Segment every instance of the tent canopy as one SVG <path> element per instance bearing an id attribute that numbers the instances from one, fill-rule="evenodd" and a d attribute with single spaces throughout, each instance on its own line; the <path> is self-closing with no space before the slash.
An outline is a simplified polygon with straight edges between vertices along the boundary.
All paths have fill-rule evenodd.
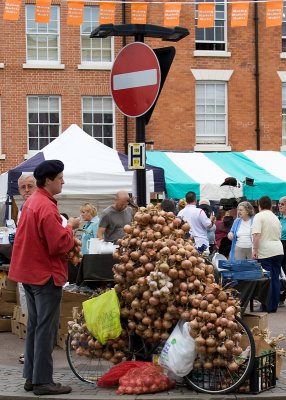
<path id="1" fill-rule="evenodd" d="M 205 198 L 211 200 L 218 200 L 225 198 L 244 196 L 249 200 L 258 200 L 262 195 L 267 195 L 273 200 L 277 200 L 281 197 L 286 195 L 286 152 L 262 151 L 256 151 L 248 150 L 244 152 L 212 152 L 208 153 L 186 152 L 173 152 L 147 151 L 147 160 L 150 164 L 164 168 L 165 174 L 166 189 L 168 197 L 177 198 L 183 198 L 188 191 L 194 191 L 199 198 Z M 231 176 L 236 178 L 239 183 L 237 188 L 233 187 L 220 186 L 226 178 Z M 246 177 L 254 180 L 253 186 L 246 185 L 244 182 Z"/>
<path id="2" fill-rule="evenodd" d="M 6 191 L 11 196 L 18 194 L 17 182 L 20 175 L 24 172 L 33 172 L 36 166 L 44 160 L 57 159 L 61 160 L 65 164 L 64 177 L 65 182 L 62 193 L 64 195 L 80 195 L 87 194 L 91 195 L 112 194 L 124 189 L 130 193 L 134 192 L 134 182 L 133 177 L 134 171 L 128 170 L 128 157 L 94 139 L 75 124 L 73 124 L 63 133 L 34 156 L 12 169 L 8 171 L 8 186 Z M 163 169 L 147 165 L 147 181 L 150 192 L 160 192 L 164 191 L 164 173 Z"/>

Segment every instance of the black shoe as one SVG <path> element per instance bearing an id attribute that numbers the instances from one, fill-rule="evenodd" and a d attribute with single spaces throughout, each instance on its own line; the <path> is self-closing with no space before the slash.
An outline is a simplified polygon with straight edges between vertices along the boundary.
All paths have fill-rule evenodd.
<path id="1" fill-rule="evenodd" d="M 28 392 L 33 390 L 33 385 L 31 380 L 29 379 L 27 379 L 24 385 L 24 390 Z"/>
<path id="2" fill-rule="evenodd" d="M 69 386 L 63 386 L 60 384 L 50 383 L 52 384 L 46 384 L 34 385 L 33 388 L 33 393 L 36 395 L 52 395 L 67 394 L 71 392 L 72 390 L 73 389 Z"/>

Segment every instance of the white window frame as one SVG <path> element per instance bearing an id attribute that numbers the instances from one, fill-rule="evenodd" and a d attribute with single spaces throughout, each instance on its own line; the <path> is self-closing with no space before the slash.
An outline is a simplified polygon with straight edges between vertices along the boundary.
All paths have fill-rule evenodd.
<path id="1" fill-rule="evenodd" d="M 29 98 L 55 98 L 59 99 L 59 134 L 58 138 L 60 136 L 62 132 L 61 105 L 61 96 L 57 95 L 28 95 L 26 99 L 27 103 L 27 145 L 28 157 L 32 156 L 36 154 L 42 150 L 43 149 L 34 150 L 30 150 L 29 145 Z M 37 125 L 41 124 L 38 121 Z M 55 140 L 57 138 L 56 136 Z"/>
<path id="2" fill-rule="evenodd" d="M 228 118 L 228 110 L 227 89 L 227 82 L 223 81 L 200 81 L 196 82 L 196 102 L 195 100 L 196 108 L 197 109 L 197 90 L 198 85 L 202 85 L 206 89 L 207 85 L 223 85 L 224 87 L 225 112 L 221 114 L 215 113 L 213 113 L 214 119 L 215 121 L 215 116 L 218 115 L 223 115 L 224 117 L 224 127 L 225 135 L 223 135 L 225 141 L 226 142 L 222 143 L 215 142 L 216 135 L 210 136 L 213 140 L 207 141 L 208 137 L 207 135 L 206 138 L 206 142 L 198 143 L 197 142 L 197 111 L 196 109 L 196 145 L 199 146 L 227 146 L 228 140 L 228 126 L 227 122 Z M 206 115 L 208 114 L 206 110 L 205 113 L 200 114 L 205 116 L 204 121 L 206 124 L 207 120 Z M 204 105 L 207 105 L 207 100 L 206 95 L 204 99 L 205 101 Z M 215 124 L 215 130 L 216 128 L 216 122 Z"/>
<path id="3" fill-rule="evenodd" d="M 223 28 L 224 36 L 224 41 L 219 42 L 214 40 L 197 40 L 196 37 L 196 27 L 195 30 L 195 45 L 198 43 L 222 43 L 224 44 L 224 48 L 223 50 L 209 49 L 199 49 L 194 51 L 194 56 L 201 56 L 230 57 L 231 53 L 227 52 L 227 46 L 228 42 L 227 33 L 227 1 L 223 0 L 224 4 L 224 30 Z M 197 26 L 197 5 L 196 3 L 195 10 L 195 26 Z M 204 31 L 205 33 L 207 29 L 213 29 L 211 28 L 200 28 L 205 30 Z M 212 1 L 210 0 L 202 0 L 207 3 Z M 218 0 L 214 0 L 220 4 L 222 3 L 222 2 Z M 215 9 L 215 14 L 216 12 L 216 7 Z M 215 20 L 216 22 L 216 17 Z"/>
<path id="4" fill-rule="evenodd" d="M 26 45 L 26 64 L 23 65 L 24 68 L 28 68 L 29 66 L 33 67 L 37 66 L 42 67 L 58 67 L 62 68 L 65 67 L 60 64 L 61 57 L 60 36 L 60 6 L 56 5 L 51 5 L 51 8 L 56 8 L 57 12 L 57 33 L 52 33 L 52 35 L 57 35 L 58 39 L 57 38 L 58 59 L 56 60 L 28 60 L 28 36 L 29 34 L 34 35 L 41 35 L 46 36 L 50 34 L 46 32 L 44 33 L 28 33 L 27 28 L 28 15 L 27 11 L 28 7 L 35 7 L 35 4 L 26 4 L 25 7 L 25 23 Z M 36 25 L 47 25 L 49 24 L 43 23 L 39 23 Z"/>
<path id="5" fill-rule="evenodd" d="M 114 60 L 114 37 L 111 37 L 111 49 L 110 47 L 111 53 L 111 60 L 109 61 L 89 61 L 83 60 L 83 56 L 82 37 L 84 36 L 88 36 L 88 35 L 82 32 L 82 26 L 81 24 L 80 31 L 80 49 L 81 63 L 82 64 L 78 65 L 78 69 L 88 69 L 107 70 L 111 70 Z M 101 45 L 101 51 L 102 49 L 102 43 L 104 39 L 98 38 L 89 39 L 89 40 L 94 42 L 96 41 L 100 41 Z M 98 9 L 98 16 L 99 14 L 99 6 L 95 5 L 97 6 L 85 6 L 84 9 L 97 7 Z M 98 21 L 94 21 L 94 25 L 91 30 L 95 29 L 98 25 Z"/>
<path id="6" fill-rule="evenodd" d="M 87 96 L 82 96 L 82 101 L 81 99 L 82 107 L 81 105 L 82 111 L 82 128 L 84 131 L 84 125 L 87 123 L 84 123 L 83 119 L 83 115 L 85 111 L 84 109 L 83 102 L 85 98 L 89 98 L 93 99 L 98 98 L 102 99 L 105 98 L 111 99 L 112 105 L 112 115 L 113 119 L 112 128 L 112 147 L 110 148 L 116 149 L 116 127 L 115 120 L 116 116 L 115 111 L 115 105 L 113 100 L 111 96 L 97 96 L 91 95 L 93 96 L 85 95 Z M 92 137 L 96 139 L 97 138 L 91 135 L 91 137 Z M 104 142 L 104 141 L 100 143 L 106 144 Z M 91 125 L 94 125 L 92 122 Z M 101 124 L 99 125 L 103 125 L 105 124 Z"/>

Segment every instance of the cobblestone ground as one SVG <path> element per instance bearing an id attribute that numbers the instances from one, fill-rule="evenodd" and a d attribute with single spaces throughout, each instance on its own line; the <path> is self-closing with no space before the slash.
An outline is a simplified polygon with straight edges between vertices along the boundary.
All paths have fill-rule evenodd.
<path id="1" fill-rule="evenodd" d="M 57 346 L 53 354 L 54 360 L 54 380 L 65 385 L 70 385 L 73 389 L 70 394 L 57 396 L 56 397 L 60 399 L 81 400 L 97 399 L 98 400 L 117 400 L 149 399 L 183 400 L 186 399 L 208 399 L 213 396 L 201 394 L 188 390 L 185 386 L 181 386 L 169 392 L 164 392 L 151 395 L 124 395 L 119 397 L 115 392 L 115 389 L 110 389 L 96 388 L 95 385 L 82 382 L 73 374 L 68 365 L 65 352 Z M 19 356 L 23 351 L 25 341 L 10 333 L 0 333 L 0 399 L 19 400 L 22 398 L 37 398 L 30 392 L 25 392 L 23 388 L 24 381 L 22 377 L 22 366 L 18 361 Z M 248 399 L 269 398 L 286 400 L 286 360 L 284 359 L 282 365 L 280 379 L 276 381 L 276 387 L 256 395 L 247 394 L 243 395 L 230 394 L 228 395 L 216 395 L 215 400 L 228 399 L 238 399 L 236 398 Z M 269 327 L 274 337 L 280 333 L 286 334 L 285 323 L 286 306 L 274 314 L 269 314 Z M 42 399 L 55 398 L 55 396 L 40 396 Z M 286 348 L 285 340 L 281 347 Z"/>

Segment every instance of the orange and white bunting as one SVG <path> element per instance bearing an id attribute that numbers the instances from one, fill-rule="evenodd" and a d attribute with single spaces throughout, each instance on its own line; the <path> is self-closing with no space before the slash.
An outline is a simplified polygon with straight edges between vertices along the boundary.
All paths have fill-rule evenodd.
<path id="1" fill-rule="evenodd" d="M 68 7 L 67 24 L 70 25 L 81 25 L 83 22 L 84 6 L 84 2 L 82 1 L 68 1 Z"/>
<path id="2" fill-rule="evenodd" d="M 99 14 L 99 25 L 104 24 L 114 24 L 115 22 L 115 3 L 108 3 L 102 2 L 100 3 Z"/>
<path id="3" fill-rule="evenodd" d="M 35 17 L 35 22 L 40 23 L 48 23 L 51 21 L 50 20 L 51 0 L 36 0 Z"/>
<path id="4" fill-rule="evenodd" d="M 283 1 L 278 1 L 274 2 L 267 2 L 266 5 L 266 27 L 280 26 L 282 25 L 283 9 Z"/>
<path id="5" fill-rule="evenodd" d="M 215 4 L 213 3 L 199 3 L 198 6 L 198 18 L 197 27 L 200 28 L 205 28 L 214 27 L 215 8 Z"/>
<path id="6" fill-rule="evenodd" d="M 143 4 L 135 3 L 133 4 L 131 4 L 131 24 L 146 24 L 147 22 L 147 4 Z"/>
<path id="7" fill-rule="evenodd" d="M 21 0 L 5 0 L 4 9 L 3 19 L 6 20 L 8 20 L 15 21 L 19 19 L 21 3 Z"/>
<path id="8" fill-rule="evenodd" d="M 237 3 L 232 3 L 231 18 L 231 27 L 246 27 L 248 23 L 249 6 L 249 2 L 241 2 Z"/>
<path id="9" fill-rule="evenodd" d="M 179 26 L 180 22 L 181 3 L 165 3 L 164 6 L 164 26 L 167 27 L 172 27 Z"/>

